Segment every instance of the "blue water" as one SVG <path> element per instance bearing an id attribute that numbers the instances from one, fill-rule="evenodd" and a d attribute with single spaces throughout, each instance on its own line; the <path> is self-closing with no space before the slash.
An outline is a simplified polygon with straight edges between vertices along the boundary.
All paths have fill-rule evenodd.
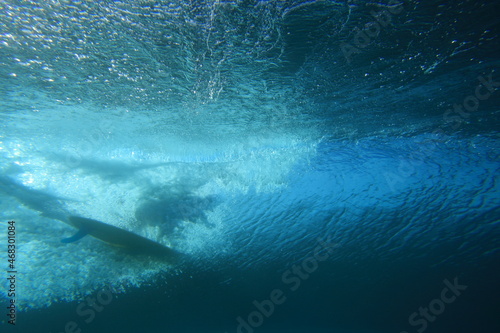
<path id="1" fill-rule="evenodd" d="M 493 1 L 234 1 L 101 1 L 34 2 L 8 0 L 0 3 L 0 247 L 7 250 L 9 221 L 16 221 L 15 297 L 10 295 L 10 280 L 1 278 L 1 332 L 30 332 L 329 333 L 500 332 L 500 232 L 499 51 L 500 5 Z M 129 253 L 89 236 L 68 244 L 60 241 L 77 233 L 67 220 L 72 215 L 94 219 L 138 234 L 182 253 L 181 262 Z M 16 300 L 15 325 L 6 316 L 11 299 Z M 3 277 L 10 275 L 6 250 L 1 263 Z"/>

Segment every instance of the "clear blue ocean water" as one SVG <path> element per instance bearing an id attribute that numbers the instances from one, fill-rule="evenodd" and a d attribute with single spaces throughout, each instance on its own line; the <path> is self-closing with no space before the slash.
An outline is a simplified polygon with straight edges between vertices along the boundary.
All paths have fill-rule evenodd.
<path id="1" fill-rule="evenodd" d="M 500 163 L 500 74 L 499 3 L 495 1 L 339 0 L 285 1 L 33 1 L 7 0 L 0 2 L 0 277 L 1 332 L 94 333 L 108 332 L 237 333 L 365 333 L 500 332 Z M 69 216 L 91 219 L 134 233 L 178 252 L 180 260 L 138 253 L 98 240 L 93 230 L 82 228 L 89 235 L 73 242 L 60 242 L 77 233 Z M 116 234 L 105 228 L 105 238 Z"/>

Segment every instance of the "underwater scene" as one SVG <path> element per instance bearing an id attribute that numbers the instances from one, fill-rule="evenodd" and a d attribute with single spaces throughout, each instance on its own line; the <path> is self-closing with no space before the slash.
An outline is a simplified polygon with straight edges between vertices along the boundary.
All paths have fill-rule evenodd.
<path id="1" fill-rule="evenodd" d="M 493 0 L 432 1 L 428 0 L 120 0 L 0 0 L 0 332 L 39 333 L 169 332 L 181 333 L 500 333 L 500 2 Z"/>

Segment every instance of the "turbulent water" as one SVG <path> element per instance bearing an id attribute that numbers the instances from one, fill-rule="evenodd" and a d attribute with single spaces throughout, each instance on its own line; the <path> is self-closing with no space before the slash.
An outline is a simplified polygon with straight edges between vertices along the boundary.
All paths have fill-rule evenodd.
<path id="1" fill-rule="evenodd" d="M 0 220 L 2 332 L 121 332 L 272 333 L 499 332 L 500 262 L 500 141 L 499 5 L 497 1 L 239 1 L 4 1 L 0 3 Z M 66 222 L 71 215 L 94 219 L 132 232 L 179 251 L 183 259 L 179 262 L 128 252 L 89 236 L 68 244 L 60 241 L 78 232 Z M 8 263 L 9 221 L 15 221 L 15 262 Z M 15 300 L 15 310 L 6 308 Z"/>

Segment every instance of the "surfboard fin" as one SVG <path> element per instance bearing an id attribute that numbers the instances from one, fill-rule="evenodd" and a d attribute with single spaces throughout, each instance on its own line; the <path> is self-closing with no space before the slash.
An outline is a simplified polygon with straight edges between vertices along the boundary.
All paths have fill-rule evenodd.
<path id="1" fill-rule="evenodd" d="M 77 233 L 72 236 L 68 238 L 65 238 L 60 241 L 63 243 L 71 243 L 77 241 L 82 238 L 88 234 L 88 231 L 83 228 L 80 228 Z"/>

